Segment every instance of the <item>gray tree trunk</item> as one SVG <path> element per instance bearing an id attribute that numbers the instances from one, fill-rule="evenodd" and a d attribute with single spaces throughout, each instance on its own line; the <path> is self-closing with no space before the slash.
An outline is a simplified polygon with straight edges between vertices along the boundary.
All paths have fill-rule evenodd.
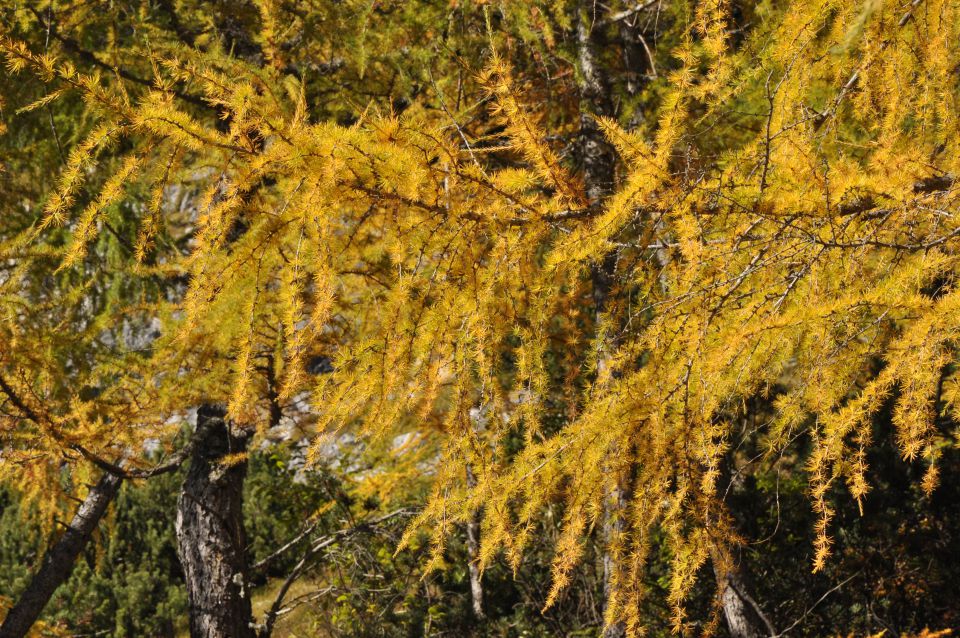
<path id="1" fill-rule="evenodd" d="M 69 577 L 76 559 L 88 541 L 118 491 L 121 481 L 117 475 L 107 473 L 92 487 L 79 507 L 66 530 L 57 542 L 45 553 L 40 567 L 19 599 L 7 615 L 0 629 L 0 638 L 21 638 L 27 634 L 58 587 Z"/>
<path id="2" fill-rule="evenodd" d="M 576 22 L 580 100 L 579 159 L 582 165 L 585 191 L 590 206 L 600 206 L 613 191 L 615 175 L 616 157 L 613 147 L 608 143 L 598 125 L 595 116 L 613 116 L 608 81 L 596 57 L 599 48 L 592 27 L 595 21 L 596 3 L 591 0 L 581 0 Z M 618 483 L 607 497 L 605 504 L 603 528 L 605 542 L 624 530 L 625 522 L 626 489 Z M 615 254 L 609 254 L 602 263 L 592 266 L 593 292 L 595 311 L 598 316 L 605 311 L 612 281 L 615 264 Z M 613 557 L 608 550 L 602 554 L 604 610 L 610 598 L 613 574 L 616 568 Z M 619 620 L 603 629 L 603 638 L 622 638 L 625 634 L 625 624 Z M 600 369 L 605 365 L 610 353 L 603 353 L 598 362 Z M 609 343 L 605 347 L 612 348 L 615 344 Z"/>
<path id="3" fill-rule="evenodd" d="M 622 485 L 618 483 L 608 496 L 605 508 L 603 525 L 605 541 L 609 542 L 615 536 L 623 533 L 626 527 L 626 522 L 624 518 L 626 511 L 626 494 Z M 602 556 L 605 609 L 612 594 L 612 583 L 616 566 L 612 555 L 608 549 Z M 623 638 L 626 634 L 626 626 L 621 620 L 605 627 L 602 634 L 602 638 Z"/>
<path id="4" fill-rule="evenodd" d="M 189 604 L 191 638 L 255 638 L 250 598 L 246 549 L 247 544 L 242 514 L 242 493 L 246 470 L 246 461 L 226 468 L 220 464 L 225 455 L 245 451 L 248 437 L 231 432 L 222 408 L 206 405 L 198 410 L 195 443 L 191 456 L 191 463 L 181 489 L 176 516 L 176 532 L 179 556 L 184 570 Z"/>
<path id="5" fill-rule="evenodd" d="M 719 549 L 713 548 L 711 554 L 714 572 L 718 584 L 720 601 L 731 638 L 767 638 L 778 635 L 772 624 L 748 592 L 748 587 L 742 575 L 730 558 L 725 558 Z"/>
<path id="6" fill-rule="evenodd" d="M 481 514 L 479 510 L 473 513 L 466 527 L 467 539 L 468 564 L 472 609 L 476 618 L 480 620 L 485 618 L 483 597 L 484 593 L 479 564 L 479 551 Z M 472 468 L 468 465 L 466 471 L 467 484 L 472 490 L 476 485 L 476 480 Z"/>

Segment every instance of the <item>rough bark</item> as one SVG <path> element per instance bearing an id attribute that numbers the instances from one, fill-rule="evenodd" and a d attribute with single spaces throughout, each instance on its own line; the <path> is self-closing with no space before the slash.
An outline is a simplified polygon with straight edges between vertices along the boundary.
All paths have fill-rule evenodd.
<path id="1" fill-rule="evenodd" d="M 624 516 L 626 512 L 626 492 L 623 481 L 619 481 L 608 496 L 605 508 L 603 525 L 605 541 L 609 543 L 612 539 L 624 532 L 626 528 L 626 522 Z M 608 549 L 602 556 L 604 596 L 604 601 L 609 601 L 612 594 L 612 585 L 616 567 L 612 554 Z M 602 638 L 623 638 L 626 634 L 626 626 L 622 621 L 618 621 L 604 627 Z"/>
<path id="2" fill-rule="evenodd" d="M 196 435 L 190 466 L 182 486 L 177 508 L 176 529 L 179 556 L 184 570 L 189 604 L 191 638 L 255 638 L 250 600 L 246 548 L 247 543 L 242 514 L 242 493 L 246 470 L 246 462 L 224 467 L 221 462 L 226 455 L 245 451 L 248 436 L 232 432 L 225 419 L 224 409 L 213 406 L 203 406 L 198 410 Z"/>
<path id="3" fill-rule="evenodd" d="M 481 512 L 478 510 L 473 513 L 466 527 L 467 539 L 468 564 L 472 609 L 477 620 L 485 618 L 483 602 L 484 594 L 479 565 L 479 549 Z M 472 468 L 468 465 L 466 471 L 467 484 L 472 489 L 477 485 Z"/>
<path id="4" fill-rule="evenodd" d="M 582 0 L 576 25 L 580 97 L 580 130 L 579 135 L 580 149 L 579 158 L 582 164 L 585 189 L 590 204 L 598 204 L 613 192 L 616 156 L 614 149 L 606 140 L 596 121 L 597 116 L 613 116 L 613 110 L 608 81 L 596 57 L 596 52 L 599 48 L 593 28 L 596 3 L 591 0 Z"/>
<path id="5" fill-rule="evenodd" d="M 27 634 L 58 587 L 69 577 L 76 559 L 88 541 L 119 489 L 121 479 L 115 475 L 107 473 L 91 488 L 62 536 L 45 554 L 40 567 L 17 602 L 7 615 L 0 629 L 0 638 L 19 638 Z"/>
<path id="6" fill-rule="evenodd" d="M 778 635 L 772 624 L 749 593 L 747 584 L 742 574 L 729 556 L 717 548 L 712 548 L 711 559 L 718 585 L 720 601 L 731 638 L 767 638 Z"/>

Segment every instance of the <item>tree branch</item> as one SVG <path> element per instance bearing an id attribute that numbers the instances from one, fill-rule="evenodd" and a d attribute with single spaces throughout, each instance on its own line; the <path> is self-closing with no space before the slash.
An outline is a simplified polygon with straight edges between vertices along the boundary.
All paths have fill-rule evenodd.
<path id="1" fill-rule="evenodd" d="M 288 575 L 281 586 L 274 601 L 266 614 L 258 634 L 259 638 L 270 638 L 275 622 L 281 612 L 284 599 L 291 586 L 307 567 L 311 558 L 321 551 L 339 540 L 361 532 L 369 531 L 378 525 L 397 517 L 411 514 L 414 512 L 407 508 L 401 508 L 379 517 L 359 523 L 352 527 L 336 531 L 312 542 L 301 558 Z M 254 565 L 254 569 L 260 568 L 297 543 L 304 538 L 318 526 L 317 522 L 271 555 Z"/>
<path id="2" fill-rule="evenodd" d="M 155 88 L 154 82 L 130 72 L 121 67 L 112 65 L 99 59 L 94 53 L 81 47 L 78 42 L 66 36 L 60 34 L 55 24 L 46 22 L 44 18 L 35 8 L 27 7 L 53 38 L 60 42 L 68 51 L 76 55 L 82 60 L 92 65 L 115 73 L 121 77 L 138 84 Z M 171 89 L 172 94 L 189 103 L 208 109 L 214 109 L 214 107 L 199 96 Z"/>
<path id="3" fill-rule="evenodd" d="M 624 20 L 628 19 L 638 13 L 651 8 L 662 0 L 647 0 L 646 2 L 642 2 L 632 8 L 626 9 L 611 15 L 599 22 L 599 26 L 605 26 Z"/>
<path id="4" fill-rule="evenodd" d="M 121 479 L 143 479 L 173 471 L 177 469 L 191 452 L 195 442 L 196 436 L 191 437 L 190 441 L 182 448 L 176 452 L 166 461 L 161 464 L 149 469 L 125 469 L 118 464 L 106 460 L 78 443 L 70 443 L 62 436 L 45 427 L 47 421 L 21 398 L 19 394 L 5 378 L 0 373 L 0 390 L 10 403 L 25 417 L 43 428 L 58 442 L 64 444 L 67 448 L 76 452 L 102 470 Z"/>

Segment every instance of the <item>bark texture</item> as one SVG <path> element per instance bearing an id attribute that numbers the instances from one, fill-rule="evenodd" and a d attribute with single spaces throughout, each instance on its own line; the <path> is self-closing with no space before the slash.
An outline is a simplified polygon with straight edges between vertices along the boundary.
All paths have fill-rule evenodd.
<path id="1" fill-rule="evenodd" d="M 621 480 L 617 484 L 608 496 L 605 508 L 603 525 L 605 541 L 609 543 L 614 538 L 623 534 L 626 528 L 625 516 L 627 507 L 625 489 Z M 604 597 L 605 601 L 609 601 L 613 593 L 612 586 L 616 567 L 613 556 L 608 549 L 602 556 Z M 618 621 L 604 627 L 602 638 L 623 638 L 626 634 L 626 626 L 622 621 Z"/>
<path id="2" fill-rule="evenodd" d="M 198 410 L 196 435 L 190 466 L 182 486 L 177 508 L 176 529 L 179 556 L 184 570 L 190 611 L 190 630 L 192 638 L 254 638 L 248 576 L 247 545 L 242 513 L 242 493 L 246 470 L 246 462 L 225 468 L 221 463 L 224 456 L 246 450 L 247 436 L 230 432 L 222 407 L 204 406 Z"/>
<path id="3" fill-rule="evenodd" d="M 616 157 L 614 148 L 608 143 L 596 120 L 596 116 L 612 117 L 613 111 L 608 81 L 596 58 L 596 52 L 601 49 L 601 43 L 596 42 L 596 34 L 593 30 L 595 3 L 591 0 L 582 0 L 576 25 L 580 98 L 580 122 L 579 143 L 586 195 L 591 205 L 596 205 L 613 192 Z"/>
<path id="4" fill-rule="evenodd" d="M 121 479 L 115 475 L 107 473 L 91 488 L 62 536 L 45 554 L 40 567 L 19 599 L 7 615 L 0 629 L 0 638 L 19 638 L 27 634 L 58 587 L 69 577 L 76 559 L 88 541 L 119 489 Z"/>
<path id="5" fill-rule="evenodd" d="M 721 605 L 731 638 L 766 638 L 778 635 L 772 624 L 748 592 L 748 587 L 743 576 L 733 563 L 730 557 L 716 548 L 711 551 L 711 557 L 718 586 Z"/>
<path id="6" fill-rule="evenodd" d="M 481 514 L 479 510 L 474 512 L 466 526 L 467 537 L 468 567 L 471 595 L 471 601 L 474 614 L 477 619 L 485 619 L 483 598 L 484 594 L 479 565 L 479 551 Z M 476 487 L 476 480 L 472 469 L 468 464 L 466 472 L 467 483 L 470 488 Z"/>
<path id="7" fill-rule="evenodd" d="M 576 25 L 580 99 L 579 159 L 582 164 L 585 192 L 590 206 L 600 206 L 613 191 L 615 178 L 616 156 L 613 147 L 608 143 L 598 125 L 596 116 L 613 116 L 613 110 L 608 79 L 595 57 L 602 47 L 593 28 L 596 21 L 597 4 L 591 0 L 581 0 Z M 602 262 L 592 267 L 594 305 L 598 319 L 606 309 L 616 263 L 616 255 L 610 252 Z M 608 542 L 624 530 L 625 487 L 618 483 L 606 498 L 603 527 L 604 541 Z M 601 556 L 604 580 L 604 610 L 610 600 L 614 572 L 616 568 L 612 554 L 607 550 Z M 624 623 L 617 621 L 603 629 L 603 638 L 622 638 L 626 633 Z M 604 368 L 615 343 L 607 343 L 598 361 L 598 368 Z"/>

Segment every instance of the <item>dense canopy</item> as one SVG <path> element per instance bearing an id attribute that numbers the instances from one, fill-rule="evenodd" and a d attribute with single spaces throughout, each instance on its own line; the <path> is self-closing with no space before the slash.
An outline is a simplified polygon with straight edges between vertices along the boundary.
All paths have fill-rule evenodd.
<path id="1" fill-rule="evenodd" d="M 801 530 L 812 571 L 828 566 L 836 533 L 837 487 L 863 510 L 873 491 L 870 463 L 878 415 L 887 414 L 903 464 L 923 468 L 916 482 L 929 497 L 939 486 L 941 457 L 955 452 L 960 418 L 958 248 L 960 5 L 956 0 L 594 2 L 590 1 L 432 2 L 88 2 L 0 3 L 4 58 L 0 247 L 0 476 L 49 528 L 77 492 L 104 472 L 130 479 L 151 476 L 184 445 L 183 427 L 198 406 L 222 404 L 229 430 L 251 437 L 250 451 L 291 437 L 308 442 L 307 464 L 322 465 L 343 446 L 359 446 L 369 467 L 354 488 L 389 509 L 426 490 L 399 549 L 432 539 L 426 567 L 443 570 L 451 539 L 476 524 L 472 564 L 480 572 L 502 562 L 516 571 L 540 543 L 545 520 L 557 520 L 546 609 L 563 599 L 595 542 L 606 569 L 604 625 L 634 636 L 648 628 L 645 598 L 664 595 L 675 632 L 717 625 L 723 610 L 731 634 L 740 636 L 733 620 L 742 536 L 728 498 L 740 475 L 761 466 L 803 477 L 816 525 Z M 718 601 L 712 623 L 689 612 L 707 565 L 716 574 Z M 227 467 L 247 464 L 246 443 L 221 459 Z M 662 594 L 650 594 L 650 572 L 666 564 Z"/>

